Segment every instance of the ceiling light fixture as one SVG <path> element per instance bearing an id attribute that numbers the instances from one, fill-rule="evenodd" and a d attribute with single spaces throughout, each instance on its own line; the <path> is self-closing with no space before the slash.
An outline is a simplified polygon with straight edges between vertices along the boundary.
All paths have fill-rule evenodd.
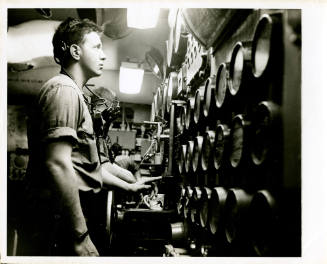
<path id="1" fill-rule="evenodd" d="M 123 61 L 120 68 L 119 85 L 119 89 L 121 93 L 130 94 L 136 94 L 140 92 L 143 80 L 144 73 L 144 69 L 142 68 L 140 63 L 124 62 Z"/>
<path id="2" fill-rule="evenodd" d="M 153 28 L 156 26 L 158 19 L 160 11 L 160 8 L 148 7 L 143 7 L 139 8 L 128 8 L 127 11 L 127 23 L 128 27 L 142 29 Z"/>

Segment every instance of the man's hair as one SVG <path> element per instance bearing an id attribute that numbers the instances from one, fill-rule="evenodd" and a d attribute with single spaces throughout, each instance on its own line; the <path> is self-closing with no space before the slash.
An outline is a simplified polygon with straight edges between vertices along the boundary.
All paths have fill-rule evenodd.
<path id="1" fill-rule="evenodd" d="M 118 143 L 114 143 L 111 147 L 111 151 L 112 151 L 115 157 L 119 155 L 120 153 L 121 155 L 122 148 Z"/>
<path id="2" fill-rule="evenodd" d="M 57 63 L 62 66 L 66 65 L 68 60 L 70 59 L 69 47 L 73 44 L 79 44 L 83 43 L 85 35 L 91 32 L 95 32 L 99 33 L 102 32 L 102 29 L 92 21 L 88 19 L 79 20 L 79 19 L 69 17 L 59 25 L 53 37 L 52 42 L 53 46 L 54 58 Z"/>

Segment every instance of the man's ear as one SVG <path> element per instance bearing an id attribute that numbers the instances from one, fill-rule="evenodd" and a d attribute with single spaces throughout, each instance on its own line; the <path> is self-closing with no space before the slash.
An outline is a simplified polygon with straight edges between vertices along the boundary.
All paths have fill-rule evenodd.
<path id="1" fill-rule="evenodd" d="M 76 44 L 72 44 L 70 47 L 70 51 L 71 55 L 75 60 L 79 60 L 80 59 L 81 51 L 80 47 Z"/>

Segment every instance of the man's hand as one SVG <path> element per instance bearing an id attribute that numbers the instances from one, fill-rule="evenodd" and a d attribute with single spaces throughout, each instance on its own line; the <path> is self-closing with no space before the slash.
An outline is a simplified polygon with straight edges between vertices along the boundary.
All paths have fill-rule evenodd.
<path id="1" fill-rule="evenodd" d="M 137 192 L 143 190 L 149 189 L 153 186 L 145 184 L 147 183 L 162 179 L 162 176 L 157 176 L 159 177 L 141 177 L 136 183 L 130 184 L 130 186 L 129 190 L 133 192 Z"/>
<path id="2" fill-rule="evenodd" d="M 142 184 L 143 184 L 151 182 L 162 179 L 162 176 L 152 177 L 143 176 L 135 183 Z"/>
<path id="3" fill-rule="evenodd" d="M 96 248 L 91 240 L 89 235 L 87 235 L 83 240 L 78 242 L 76 240 L 74 243 L 74 249 L 75 253 L 79 256 L 99 256 L 99 254 Z"/>
<path id="4" fill-rule="evenodd" d="M 143 190 L 150 189 L 152 185 L 150 185 L 145 184 L 162 178 L 161 176 L 155 177 L 143 177 L 139 180 L 134 183 L 129 183 L 121 179 L 114 175 L 104 168 L 102 166 L 102 169 L 103 183 L 108 186 L 114 186 L 122 189 L 126 191 L 137 192 Z"/>

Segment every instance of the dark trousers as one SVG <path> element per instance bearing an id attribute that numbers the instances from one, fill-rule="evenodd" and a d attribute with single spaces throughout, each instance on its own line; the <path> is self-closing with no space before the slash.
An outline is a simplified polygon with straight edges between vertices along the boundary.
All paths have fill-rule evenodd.
<path id="1" fill-rule="evenodd" d="M 71 228 L 64 216 L 60 213 L 54 211 L 51 207 L 51 203 L 43 201 L 38 201 L 22 210 L 21 218 L 18 230 L 18 241 L 17 256 L 74 256 L 73 246 L 72 232 Z M 106 192 L 100 192 L 98 195 L 91 192 L 86 193 L 80 192 L 80 198 L 84 215 L 86 219 L 90 235 L 93 242 L 99 251 L 100 255 L 105 254 L 106 238 L 106 224 L 105 220 L 106 214 Z"/>

